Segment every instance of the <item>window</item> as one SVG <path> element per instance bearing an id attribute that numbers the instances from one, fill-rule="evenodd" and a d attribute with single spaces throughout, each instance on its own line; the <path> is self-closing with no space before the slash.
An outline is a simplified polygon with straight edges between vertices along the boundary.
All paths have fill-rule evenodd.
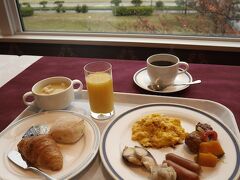
<path id="1" fill-rule="evenodd" d="M 20 12 L 23 21 L 24 31 L 50 31 L 92 33 L 121 33 L 142 34 L 165 35 L 206 36 L 233 37 L 240 38 L 240 1 L 236 0 L 62 0 L 18 0 Z"/>
<path id="2" fill-rule="evenodd" d="M 1 16 L 6 19 L 7 25 L 0 22 L 3 34 L 11 34 L 13 38 L 20 38 L 24 39 L 24 36 L 31 36 L 32 40 L 35 38 L 39 40 L 54 39 L 54 42 L 60 40 L 67 40 L 72 43 L 78 41 L 77 43 L 91 44 L 143 46 L 165 47 L 184 48 L 191 48 L 192 46 L 208 49 L 211 45 L 211 49 L 217 47 L 228 49 L 228 47 L 237 49 L 236 48 L 240 47 L 240 21 L 239 0 L 63 0 L 4 0 L 0 2 L 0 7 L 5 9 L 6 13 L 0 12 Z M 24 40 L 28 41 L 29 37 Z"/>

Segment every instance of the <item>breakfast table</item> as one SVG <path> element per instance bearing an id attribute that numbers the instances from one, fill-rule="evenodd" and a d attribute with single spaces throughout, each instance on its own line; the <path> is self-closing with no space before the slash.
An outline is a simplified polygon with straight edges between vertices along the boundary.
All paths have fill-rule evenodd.
<path id="1" fill-rule="evenodd" d="M 0 91 L 0 132 L 7 128 L 14 120 L 14 122 L 18 120 L 20 115 L 27 107 L 23 102 L 22 97 L 25 92 L 30 91 L 33 85 L 37 82 L 43 79 L 54 76 L 65 76 L 71 79 L 78 79 L 82 81 L 84 86 L 84 90 L 86 90 L 86 83 L 84 77 L 84 72 L 83 68 L 85 64 L 95 61 L 106 61 L 112 64 L 114 93 L 133 94 L 132 98 L 138 98 L 138 95 L 152 99 L 169 99 L 173 102 L 175 97 L 180 101 L 191 99 L 203 100 L 214 102 L 230 112 L 235 120 L 231 124 L 233 130 L 237 138 L 239 138 L 240 118 L 240 113 L 239 109 L 240 105 L 240 66 L 217 65 L 209 64 L 189 64 L 189 72 L 194 80 L 199 79 L 203 82 L 196 85 L 192 85 L 181 91 L 170 93 L 160 93 L 148 91 L 136 85 L 133 79 L 135 73 L 146 66 L 146 62 L 137 60 L 111 59 L 101 59 L 73 57 L 50 57 L 46 56 L 42 57 L 38 56 L 23 56 L 20 61 L 29 61 L 24 66 L 20 68 L 16 65 L 16 71 L 10 75 L 8 80 L 4 79 L 0 77 L 1 82 Z M 91 177 L 91 179 L 107 179 L 111 177 L 108 174 L 101 163 L 99 155 L 98 157 L 97 155 L 93 162 L 82 172 L 73 179 L 82 179 Z M 0 70 L 7 73 L 6 69 L 15 67 L 14 62 L 11 62 L 8 67 L 2 65 Z M 103 132 L 106 125 L 102 125 L 98 123 L 101 133 Z M 6 61 L 7 59 L 0 56 L 0 61 Z M 125 103 L 129 101 L 125 98 Z M 193 103 L 197 103 L 199 101 L 193 101 Z M 4 76 L 3 72 L 0 76 Z M 206 102 L 206 110 L 208 104 Z M 227 122 L 227 119 L 223 120 Z"/>

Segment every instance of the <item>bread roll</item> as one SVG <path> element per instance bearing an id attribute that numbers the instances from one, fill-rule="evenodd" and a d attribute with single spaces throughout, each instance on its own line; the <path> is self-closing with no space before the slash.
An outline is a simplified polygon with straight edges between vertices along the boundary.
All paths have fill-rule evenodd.
<path id="1" fill-rule="evenodd" d="M 84 120 L 79 117 L 72 117 L 71 119 L 67 118 L 62 118 L 53 125 L 50 129 L 49 133 L 52 137 L 57 143 L 70 144 L 77 142 L 83 135 L 84 133 Z"/>

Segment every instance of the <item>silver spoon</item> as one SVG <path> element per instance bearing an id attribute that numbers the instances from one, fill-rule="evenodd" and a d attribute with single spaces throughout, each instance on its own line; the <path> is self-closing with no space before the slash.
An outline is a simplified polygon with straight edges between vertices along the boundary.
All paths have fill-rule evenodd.
<path id="1" fill-rule="evenodd" d="M 34 167 L 28 166 L 26 162 L 22 159 L 21 154 L 17 151 L 10 151 L 8 154 L 8 158 L 14 163 L 20 167 L 26 170 L 32 170 L 39 174 L 44 176 L 47 180 L 56 180 L 56 179 L 52 177 L 38 169 Z"/>
<path id="2" fill-rule="evenodd" d="M 159 91 L 164 89 L 170 86 L 174 86 L 185 85 L 190 85 L 197 84 L 201 83 L 201 80 L 194 80 L 196 81 L 182 83 L 172 84 L 168 86 L 162 87 L 161 85 L 153 84 L 148 85 L 148 88 L 154 90 Z"/>

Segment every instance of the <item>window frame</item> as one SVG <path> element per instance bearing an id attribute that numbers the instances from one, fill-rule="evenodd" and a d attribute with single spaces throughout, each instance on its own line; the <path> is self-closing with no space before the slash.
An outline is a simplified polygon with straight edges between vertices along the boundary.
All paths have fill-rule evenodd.
<path id="1" fill-rule="evenodd" d="M 92 45 L 120 46 L 147 47 L 162 48 L 187 49 L 204 50 L 225 51 L 229 51 L 240 52 L 240 38 L 220 37 L 181 36 L 171 35 L 163 35 L 129 34 L 98 33 L 91 33 L 49 32 L 31 32 L 23 31 L 21 23 L 21 18 L 19 17 L 18 10 L 15 0 L 0 0 L 0 16 L 2 20 L 0 22 L 0 27 L 2 31 L 2 35 L 0 35 L 0 42 L 15 42 L 32 43 L 69 44 Z"/>

